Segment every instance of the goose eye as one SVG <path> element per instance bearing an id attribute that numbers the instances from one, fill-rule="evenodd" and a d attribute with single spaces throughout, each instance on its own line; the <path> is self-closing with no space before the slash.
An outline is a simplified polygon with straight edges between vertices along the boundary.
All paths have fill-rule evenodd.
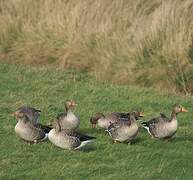
<path id="1" fill-rule="evenodd" d="M 22 113 L 18 113 L 17 117 L 19 118 L 23 118 L 24 116 L 24 114 Z"/>

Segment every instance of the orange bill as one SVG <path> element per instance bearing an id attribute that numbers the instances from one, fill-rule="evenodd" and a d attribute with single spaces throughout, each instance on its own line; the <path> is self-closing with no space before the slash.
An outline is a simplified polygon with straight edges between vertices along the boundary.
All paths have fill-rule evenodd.
<path id="1" fill-rule="evenodd" d="M 73 107 L 77 106 L 76 102 L 72 100 L 71 99 L 70 105 Z"/>
<path id="2" fill-rule="evenodd" d="M 181 110 L 181 112 L 188 112 L 188 110 L 186 108 L 182 107 Z"/>
<path id="3" fill-rule="evenodd" d="M 140 112 L 139 115 L 141 117 L 145 116 L 144 113 L 145 112 Z"/>

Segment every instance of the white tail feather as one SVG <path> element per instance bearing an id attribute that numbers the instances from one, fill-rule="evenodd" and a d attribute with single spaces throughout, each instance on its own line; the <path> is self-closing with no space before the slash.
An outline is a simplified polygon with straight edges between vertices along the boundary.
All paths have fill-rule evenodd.
<path id="1" fill-rule="evenodd" d="M 151 136 L 152 136 L 151 131 L 150 133 L 149 127 L 145 126 L 142 125 L 142 127 L 146 129 Z"/>
<path id="2" fill-rule="evenodd" d="M 85 140 L 87 141 L 82 141 L 80 145 L 81 146 L 76 147 L 75 150 L 78 149 L 79 149 L 88 144 L 92 142 L 92 140 Z"/>
<path id="3" fill-rule="evenodd" d="M 43 141 L 44 141 L 48 139 L 48 133 L 45 133 L 45 135 L 43 139 L 40 140 Z"/>

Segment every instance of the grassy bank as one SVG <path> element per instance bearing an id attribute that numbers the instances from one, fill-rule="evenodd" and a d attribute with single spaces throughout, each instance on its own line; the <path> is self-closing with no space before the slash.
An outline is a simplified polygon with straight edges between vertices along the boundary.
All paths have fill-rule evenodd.
<path id="1" fill-rule="evenodd" d="M 76 180 L 81 179 L 135 179 L 139 180 L 162 179 L 173 179 L 187 180 L 192 179 L 193 174 L 192 170 L 193 166 L 192 161 L 193 137 L 193 118 L 192 109 L 193 104 L 190 98 L 185 99 L 178 97 L 151 91 L 147 89 L 128 86 L 116 86 L 106 82 L 98 82 L 96 78 L 80 72 L 78 73 L 51 68 L 28 68 L 21 66 L 7 65 L 0 63 L 0 94 L 1 98 L 0 109 L 0 117 L 1 121 L 0 128 L 0 169 L 0 179 L 72 179 Z M 96 142 L 83 151 L 66 151 L 58 148 L 47 142 L 34 145 L 29 145 L 25 143 L 17 137 L 14 132 L 14 128 L 16 121 L 10 115 L 15 109 L 24 104 L 33 106 L 42 110 L 41 120 L 44 124 L 50 119 L 56 116 L 58 112 L 63 111 L 65 99 L 75 99 L 78 104 L 75 113 L 80 117 L 81 121 L 80 130 L 86 133 L 97 137 Z M 113 144 L 109 138 L 103 131 L 90 129 L 89 119 L 92 112 L 99 112 L 126 111 L 137 108 L 143 109 L 146 115 L 144 120 L 148 120 L 151 117 L 156 116 L 161 112 L 170 113 L 171 106 L 176 102 L 180 103 L 190 110 L 188 114 L 179 114 L 179 128 L 176 136 L 171 142 L 167 142 L 151 139 L 145 130 L 141 130 L 133 145 L 119 144 Z"/>
<path id="2" fill-rule="evenodd" d="M 38 1 L 30 0 L 0 0 L 0 60 L 5 61 L 28 64 L 50 64 L 64 68 L 77 69 L 91 72 L 98 78 L 109 80 L 119 84 L 136 84 L 161 90 L 166 89 L 172 92 L 180 92 L 185 94 L 189 94 L 193 92 L 193 42 L 192 38 L 193 0 L 153 0 L 119 0 L 98 0 L 93 2 L 89 0 L 83 1 L 76 0 L 70 1 L 66 0 L 62 1 L 42 0 Z"/>

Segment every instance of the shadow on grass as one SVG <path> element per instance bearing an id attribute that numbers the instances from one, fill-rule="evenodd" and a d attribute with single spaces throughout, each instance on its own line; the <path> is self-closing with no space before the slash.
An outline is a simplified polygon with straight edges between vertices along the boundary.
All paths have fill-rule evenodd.
<path id="1" fill-rule="evenodd" d="M 96 147 L 91 144 L 90 145 L 79 150 L 79 151 L 87 153 L 90 152 L 96 151 Z"/>
<path id="2" fill-rule="evenodd" d="M 112 139 L 108 142 L 112 143 L 110 144 L 116 144 L 114 145 L 119 144 L 131 145 L 135 145 L 139 144 L 139 143 L 144 141 L 144 139 L 142 138 L 136 138 L 131 141 L 129 142 L 120 142 L 118 141 L 115 143 L 114 142 Z"/>
<path id="3" fill-rule="evenodd" d="M 146 139 L 142 138 L 138 137 L 139 138 L 136 138 L 131 141 L 131 145 L 138 144 L 144 141 Z"/>

